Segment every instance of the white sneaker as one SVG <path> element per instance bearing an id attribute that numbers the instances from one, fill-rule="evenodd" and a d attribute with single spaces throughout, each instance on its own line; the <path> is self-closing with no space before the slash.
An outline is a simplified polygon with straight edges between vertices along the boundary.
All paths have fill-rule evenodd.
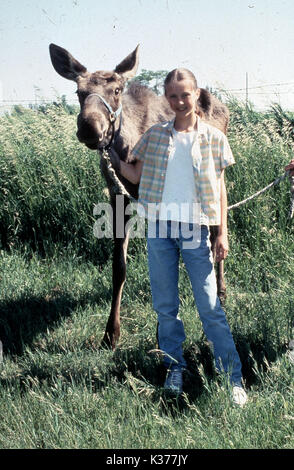
<path id="1" fill-rule="evenodd" d="M 168 370 L 166 379 L 164 385 L 164 389 L 167 391 L 177 395 L 181 394 L 183 390 L 182 368 L 174 368 L 170 370 Z"/>
<path id="2" fill-rule="evenodd" d="M 234 404 L 239 405 L 237 406 L 243 407 L 247 401 L 248 399 L 247 395 L 244 389 L 240 386 L 233 386 L 232 392 L 232 396 Z"/>

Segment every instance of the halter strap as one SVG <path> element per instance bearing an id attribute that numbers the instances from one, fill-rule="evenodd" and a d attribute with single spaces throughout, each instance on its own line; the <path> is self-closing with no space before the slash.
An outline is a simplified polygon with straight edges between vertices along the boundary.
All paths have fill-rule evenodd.
<path id="1" fill-rule="evenodd" d="M 115 140 L 119 134 L 121 129 L 122 121 L 122 105 L 120 104 L 119 108 L 114 112 L 110 104 L 100 95 L 96 93 L 92 93 L 87 96 L 97 96 L 104 104 L 108 110 L 110 114 L 109 118 L 112 126 L 112 135 L 110 141 L 106 147 L 104 147 L 104 150 L 108 150 L 112 145 Z M 118 116 L 120 116 L 120 120 L 119 127 L 117 131 L 115 131 L 115 122 Z"/>
<path id="2" fill-rule="evenodd" d="M 119 108 L 115 111 L 114 112 L 110 104 L 100 95 L 96 93 L 92 93 L 88 95 L 88 97 L 92 96 L 96 96 L 100 98 L 100 99 L 104 104 L 108 110 L 112 118 L 115 118 L 112 120 L 116 120 L 119 115 L 121 114 L 122 110 L 122 104 L 120 104 Z"/>

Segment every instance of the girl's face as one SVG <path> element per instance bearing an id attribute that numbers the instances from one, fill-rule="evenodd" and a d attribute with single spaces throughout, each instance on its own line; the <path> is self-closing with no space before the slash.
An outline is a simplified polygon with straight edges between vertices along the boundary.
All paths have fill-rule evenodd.
<path id="1" fill-rule="evenodd" d="M 173 80 L 166 86 L 165 95 L 169 104 L 171 108 L 175 113 L 177 118 L 183 119 L 189 117 L 195 113 L 196 105 L 199 96 L 200 90 L 195 88 L 193 81 L 189 79 L 184 79 L 179 81 Z"/>

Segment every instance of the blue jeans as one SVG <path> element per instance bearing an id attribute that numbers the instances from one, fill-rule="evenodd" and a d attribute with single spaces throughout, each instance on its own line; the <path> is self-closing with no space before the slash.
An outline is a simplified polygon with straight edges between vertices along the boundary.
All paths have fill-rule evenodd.
<path id="1" fill-rule="evenodd" d="M 187 366 L 183 355 L 182 344 L 185 339 L 185 334 L 182 321 L 178 316 L 179 304 L 178 281 L 180 252 L 191 282 L 194 298 L 206 337 L 212 343 L 216 367 L 218 371 L 229 374 L 231 383 L 240 384 L 242 379 L 241 364 L 227 320 L 217 295 L 216 279 L 214 270 L 208 226 L 198 226 L 199 240 L 198 247 L 192 249 L 184 242 L 188 242 L 187 233 L 183 237 L 183 224 L 179 224 L 178 234 L 172 234 L 170 221 L 156 221 L 155 233 L 151 237 L 149 233 L 147 238 L 149 271 L 151 286 L 153 307 L 157 314 L 158 320 L 158 339 L 159 347 L 164 353 L 164 365 L 168 367 L 179 366 L 183 368 Z M 160 224 L 166 224 L 166 238 L 159 237 L 159 230 Z M 189 223 L 190 229 L 194 226 Z"/>

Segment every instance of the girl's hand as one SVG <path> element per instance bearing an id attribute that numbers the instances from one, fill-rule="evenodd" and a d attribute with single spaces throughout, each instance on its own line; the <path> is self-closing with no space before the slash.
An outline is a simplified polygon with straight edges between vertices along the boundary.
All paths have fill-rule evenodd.
<path id="1" fill-rule="evenodd" d="M 219 234 L 216 239 L 216 244 L 215 248 L 216 256 L 216 262 L 219 262 L 227 257 L 229 249 L 228 238 L 227 234 Z"/>

